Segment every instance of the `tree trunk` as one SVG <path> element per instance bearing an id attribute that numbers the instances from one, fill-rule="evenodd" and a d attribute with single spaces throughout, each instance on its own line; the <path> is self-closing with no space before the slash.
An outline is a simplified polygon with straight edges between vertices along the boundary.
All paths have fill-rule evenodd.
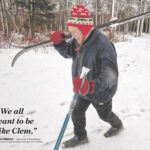
<path id="1" fill-rule="evenodd" d="M 97 27 L 98 24 L 98 20 L 97 22 L 98 18 L 98 9 L 97 4 L 98 4 L 97 0 L 95 0 L 95 24 Z"/>
<path id="2" fill-rule="evenodd" d="M 8 35 L 8 23 L 6 11 L 5 9 L 6 9 L 5 5 L 5 1 L 1 0 L 0 0 L 1 10 L 1 15 L 2 21 L 3 31 L 4 35 Z"/>
<path id="3" fill-rule="evenodd" d="M 149 21 L 148 20 L 149 24 L 148 33 L 150 33 L 150 19 L 148 19 Z"/>
<path id="4" fill-rule="evenodd" d="M 140 22 L 140 18 L 137 23 L 136 37 L 137 36 L 139 36 Z"/>
<path id="5" fill-rule="evenodd" d="M 145 0 L 141 0 L 141 12 L 145 12 L 145 8 L 146 2 Z M 143 31 L 144 21 L 144 17 L 142 20 L 141 18 L 141 23 L 139 35 L 141 36 Z"/>
<path id="6" fill-rule="evenodd" d="M 2 2 L 2 0 L 0 0 L 1 12 L 1 18 L 3 31 L 4 35 L 6 32 L 5 24 L 4 17 L 4 10 Z"/>
<path id="7" fill-rule="evenodd" d="M 17 26 L 15 22 L 15 19 L 9 11 L 9 9 L 7 12 L 11 19 L 13 24 L 14 24 L 14 30 L 15 28 L 17 32 L 19 32 L 19 28 Z"/>
<path id="8" fill-rule="evenodd" d="M 2 5 L 3 3 L 4 13 L 4 19 L 5 23 L 6 33 L 5 35 L 8 36 L 9 31 L 8 22 L 8 18 L 6 9 L 6 5 L 5 2 L 7 1 L 3 1 Z"/>

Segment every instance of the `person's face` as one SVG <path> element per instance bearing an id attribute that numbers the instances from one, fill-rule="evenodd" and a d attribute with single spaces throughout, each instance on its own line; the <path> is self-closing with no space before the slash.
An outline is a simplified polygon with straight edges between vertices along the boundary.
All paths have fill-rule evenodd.
<path id="1" fill-rule="evenodd" d="M 71 32 L 71 36 L 76 39 L 79 44 L 82 44 L 84 39 L 84 35 L 82 33 L 78 28 L 73 26 L 70 26 L 68 27 L 70 34 Z"/>

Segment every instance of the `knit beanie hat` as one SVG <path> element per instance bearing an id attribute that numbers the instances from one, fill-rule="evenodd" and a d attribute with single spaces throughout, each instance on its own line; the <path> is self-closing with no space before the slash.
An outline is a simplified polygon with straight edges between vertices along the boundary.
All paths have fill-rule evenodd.
<path id="1" fill-rule="evenodd" d="M 87 8 L 84 7 L 86 6 L 84 6 L 80 4 L 81 5 L 77 5 L 77 6 L 72 8 L 71 11 L 71 12 L 70 16 L 68 20 L 68 24 L 66 25 L 71 26 L 73 26 L 78 27 L 81 32 L 82 32 L 85 37 L 87 36 L 90 31 L 93 27 L 93 18 L 92 18 L 90 13 Z"/>

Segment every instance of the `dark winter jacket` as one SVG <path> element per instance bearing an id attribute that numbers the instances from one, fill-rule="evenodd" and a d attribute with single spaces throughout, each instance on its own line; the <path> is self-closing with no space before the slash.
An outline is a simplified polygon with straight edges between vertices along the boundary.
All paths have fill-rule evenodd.
<path id="1" fill-rule="evenodd" d="M 58 45 L 54 45 L 57 50 L 63 57 L 68 58 L 72 58 L 73 62 L 72 67 L 72 77 L 74 78 L 78 75 L 77 72 L 77 68 L 76 66 L 77 62 L 77 58 L 79 58 L 81 53 L 84 53 L 83 62 L 83 66 L 90 69 L 88 73 L 87 78 L 91 80 L 95 83 L 95 90 L 94 94 L 89 94 L 83 97 L 95 103 L 99 103 L 100 104 L 111 100 L 115 93 L 117 88 L 118 75 L 117 56 L 115 49 L 115 48 L 111 42 L 101 33 L 100 33 L 98 29 L 94 29 L 86 40 L 83 44 L 79 52 L 75 51 L 77 47 L 77 43 L 75 39 L 71 39 L 71 40 L 67 42 L 65 41 Z"/>

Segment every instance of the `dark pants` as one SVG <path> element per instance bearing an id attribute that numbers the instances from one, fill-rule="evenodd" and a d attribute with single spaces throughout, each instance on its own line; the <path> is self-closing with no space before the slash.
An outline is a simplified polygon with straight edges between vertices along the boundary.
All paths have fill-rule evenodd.
<path id="1" fill-rule="evenodd" d="M 74 126 L 74 134 L 78 136 L 80 140 L 81 139 L 82 139 L 86 137 L 87 135 L 86 129 L 85 128 L 86 124 L 86 120 L 85 113 L 90 104 L 92 104 L 95 108 L 100 118 L 104 121 L 108 123 L 113 127 L 117 127 L 118 128 L 122 125 L 121 121 L 112 111 L 112 101 L 105 103 L 102 105 L 96 104 L 82 98 L 79 98 L 72 113 L 72 119 Z"/>

